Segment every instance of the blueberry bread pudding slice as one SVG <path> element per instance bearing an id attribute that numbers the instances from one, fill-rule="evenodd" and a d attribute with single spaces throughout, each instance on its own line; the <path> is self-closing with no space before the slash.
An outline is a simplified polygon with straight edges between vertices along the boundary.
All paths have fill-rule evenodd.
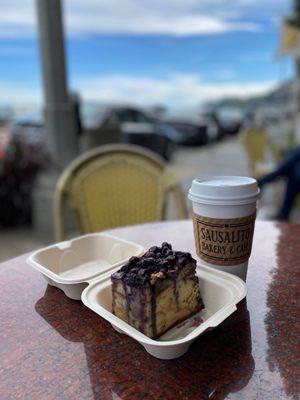
<path id="1" fill-rule="evenodd" d="M 116 272 L 111 275 L 112 287 L 112 311 L 118 317 L 151 338 L 157 338 L 173 326 L 204 308 L 200 293 L 198 278 L 195 273 L 196 265 L 196 260 L 192 258 L 190 253 L 172 250 L 172 246 L 164 241 L 161 247 L 153 246 L 142 257 L 133 257 Z"/>

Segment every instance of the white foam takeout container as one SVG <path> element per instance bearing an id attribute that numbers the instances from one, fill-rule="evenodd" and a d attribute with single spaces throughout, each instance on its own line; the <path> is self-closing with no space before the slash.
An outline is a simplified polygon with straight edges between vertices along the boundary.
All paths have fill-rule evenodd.
<path id="1" fill-rule="evenodd" d="M 65 295 L 71 299 L 80 300 L 82 292 L 90 282 L 123 264 L 132 256 L 137 256 L 141 255 L 146 251 L 143 247 L 135 243 L 106 234 L 100 233 L 94 233 L 81 236 L 71 240 L 58 243 L 35 252 L 27 258 L 27 263 L 37 270 L 42 273 L 47 282 L 51 285 L 59 288 L 64 291 Z"/>
<path id="2" fill-rule="evenodd" d="M 77 300 L 81 300 L 85 305 L 110 323 L 118 332 L 126 334 L 140 343 L 152 356 L 162 359 L 176 359 L 185 353 L 195 339 L 205 332 L 217 326 L 236 310 L 236 306 L 246 295 L 246 285 L 241 279 L 231 274 L 216 270 L 207 266 L 199 264 L 196 270 L 199 280 L 201 295 L 206 308 L 170 330 L 154 341 L 111 313 L 112 303 L 112 297 L 110 275 L 115 271 L 132 256 L 142 255 L 145 251 L 142 246 L 107 234 L 97 233 L 83 236 L 47 247 L 32 254 L 27 260 L 28 264 L 41 272 L 49 284 L 63 290 L 67 297 Z"/>
<path id="3" fill-rule="evenodd" d="M 117 317 L 111 312 L 112 304 L 112 296 L 110 276 L 106 276 L 98 279 L 88 286 L 82 293 L 82 300 L 85 305 L 99 315 L 108 321 L 118 332 L 126 334 L 136 340 L 145 348 L 148 353 L 157 358 L 162 359 L 174 359 L 179 357 L 186 352 L 194 340 L 206 331 L 217 326 L 229 316 L 237 309 L 236 305 L 246 296 L 246 285 L 241 279 L 231 274 L 216 270 L 210 267 L 202 265 L 198 265 L 196 270 L 199 280 L 201 295 L 206 308 L 168 331 L 158 339 L 154 340 L 148 337 Z M 199 323 L 200 319 L 204 322 Z"/>

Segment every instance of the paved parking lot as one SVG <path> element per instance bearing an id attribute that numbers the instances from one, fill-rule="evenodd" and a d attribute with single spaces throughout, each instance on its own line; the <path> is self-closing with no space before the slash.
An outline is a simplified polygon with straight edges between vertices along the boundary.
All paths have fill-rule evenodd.
<path id="1" fill-rule="evenodd" d="M 198 148 L 177 148 L 170 166 L 178 176 L 180 180 L 184 192 L 187 193 L 191 180 L 195 177 L 205 177 L 211 175 L 224 175 L 228 174 L 237 175 L 250 175 L 246 155 L 242 146 L 238 138 L 232 137 L 221 142 Z M 10 229 L 6 230 L 2 229 L 0 233 L 0 261 L 8 259 L 40 247 L 45 244 L 30 228 L 24 228 L 20 229 Z M 261 209 L 259 216 L 263 217 L 270 214 L 268 200 Z M 271 192 L 270 200 L 275 196 Z"/>
<path id="2" fill-rule="evenodd" d="M 233 137 L 214 144 L 201 147 L 181 148 L 175 153 L 171 164 L 172 168 L 179 178 L 184 191 L 187 191 L 190 185 L 191 181 L 194 177 L 205 177 L 215 175 L 249 175 L 249 171 L 246 154 L 245 153 L 242 145 L 237 137 Z"/>

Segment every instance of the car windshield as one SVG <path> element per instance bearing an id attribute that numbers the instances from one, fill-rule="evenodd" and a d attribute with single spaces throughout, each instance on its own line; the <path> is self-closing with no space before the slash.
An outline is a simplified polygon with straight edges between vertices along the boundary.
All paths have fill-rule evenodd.
<path id="1" fill-rule="evenodd" d="M 80 113 L 82 120 L 83 124 L 88 126 L 93 125 L 100 124 L 104 119 L 108 111 L 109 107 L 107 105 L 95 104 L 91 103 L 87 103 L 82 105 L 80 109 Z"/>
<path id="2" fill-rule="evenodd" d="M 118 118 L 121 123 L 130 122 L 144 123 L 148 123 L 151 122 L 150 118 L 149 118 L 141 112 L 136 110 L 128 109 L 119 109 L 117 112 L 117 114 Z"/>
<path id="3" fill-rule="evenodd" d="M 230 121 L 241 120 L 243 116 L 243 112 L 240 108 L 230 107 L 225 107 L 218 110 L 218 117 L 222 120 L 226 120 Z"/>

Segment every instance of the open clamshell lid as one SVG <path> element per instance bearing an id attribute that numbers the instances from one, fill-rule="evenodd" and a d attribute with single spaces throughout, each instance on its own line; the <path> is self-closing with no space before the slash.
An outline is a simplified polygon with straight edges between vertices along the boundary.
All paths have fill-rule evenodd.
<path id="1" fill-rule="evenodd" d="M 64 284 L 75 284 L 89 281 L 106 273 L 126 262 L 131 256 L 139 256 L 145 252 L 144 247 L 132 242 L 103 233 L 94 233 L 81 236 L 71 240 L 55 244 L 35 252 L 28 258 L 28 263 L 43 274 L 57 283 Z"/>

